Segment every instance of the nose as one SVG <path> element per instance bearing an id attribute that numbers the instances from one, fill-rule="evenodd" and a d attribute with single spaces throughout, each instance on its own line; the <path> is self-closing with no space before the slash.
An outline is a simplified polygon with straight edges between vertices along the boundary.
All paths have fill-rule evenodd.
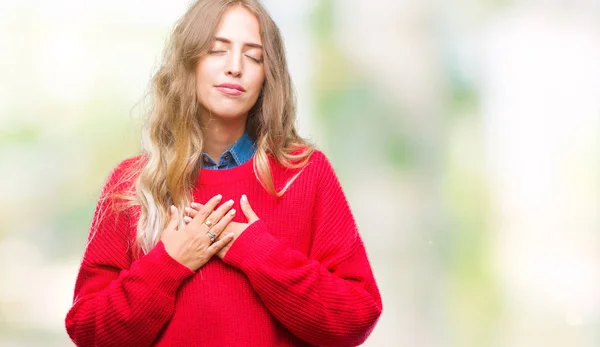
<path id="1" fill-rule="evenodd" d="M 227 76 L 236 77 L 241 77 L 242 73 L 242 54 L 240 53 L 234 53 L 236 54 L 231 54 L 227 64 L 226 70 L 225 72 Z"/>

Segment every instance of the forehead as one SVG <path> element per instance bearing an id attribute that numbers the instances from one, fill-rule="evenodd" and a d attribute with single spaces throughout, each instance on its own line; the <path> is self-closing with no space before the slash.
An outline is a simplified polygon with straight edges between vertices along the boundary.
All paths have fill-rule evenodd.
<path id="1" fill-rule="evenodd" d="M 258 20 L 255 15 L 243 6 L 233 6 L 224 13 L 221 18 L 216 31 L 216 36 L 225 38 L 235 43 L 239 42 L 243 43 L 248 42 L 262 44 L 260 32 L 260 25 Z"/>

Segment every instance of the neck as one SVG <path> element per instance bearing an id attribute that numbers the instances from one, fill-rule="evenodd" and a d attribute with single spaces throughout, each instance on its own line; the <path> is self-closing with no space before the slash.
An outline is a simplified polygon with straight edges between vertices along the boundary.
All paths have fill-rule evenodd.
<path id="1" fill-rule="evenodd" d="M 237 117 L 234 119 L 225 119 L 218 117 L 213 117 L 210 121 L 206 122 L 203 128 L 204 141 L 203 146 L 203 152 L 207 153 L 212 158 L 217 161 L 218 161 L 222 153 L 228 149 L 238 140 L 244 135 L 247 115 L 242 117 Z"/>

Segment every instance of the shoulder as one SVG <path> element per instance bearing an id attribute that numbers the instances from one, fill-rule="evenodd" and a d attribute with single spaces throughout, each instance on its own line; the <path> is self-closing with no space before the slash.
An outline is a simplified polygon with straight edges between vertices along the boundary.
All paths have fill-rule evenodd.
<path id="1" fill-rule="evenodd" d="M 301 171 L 304 172 L 319 173 L 324 169 L 328 170 L 331 166 L 331 164 L 324 152 L 316 148 L 307 146 L 305 147 L 299 148 L 289 153 L 289 163 L 287 166 L 270 156 L 271 163 L 276 165 L 285 172 L 293 175 Z"/>
<path id="2" fill-rule="evenodd" d="M 109 180 L 122 178 L 124 176 L 131 176 L 129 175 L 140 173 L 144 166 L 146 162 L 146 156 L 142 154 L 127 158 L 123 160 L 113 167 L 109 176 Z"/>
<path id="3" fill-rule="evenodd" d="M 311 150 L 310 156 L 307 161 L 305 166 L 301 168 L 292 171 L 288 169 L 288 175 L 298 173 L 301 180 L 306 182 L 311 185 L 315 185 L 318 187 L 322 185 L 327 185 L 333 182 L 337 182 L 338 180 L 335 170 L 330 160 L 324 152 L 316 148 Z"/>
<path id="4" fill-rule="evenodd" d="M 144 165 L 146 160 L 146 156 L 142 154 L 141 154 L 131 157 L 130 157 L 120 161 L 115 167 L 114 165 L 112 172 L 115 173 L 120 173 L 125 172 L 132 169 L 136 169 L 139 165 Z"/>
<path id="5" fill-rule="evenodd" d="M 311 161 L 315 163 L 315 165 L 329 165 L 330 163 L 329 159 L 323 151 L 318 149 L 314 149 L 314 150 L 311 157 Z"/>
<path id="6" fill-rule="evenodd" d="M 121 161 L 115 166 L 111 170 L 105 182 L 103 189 L 104 193 L 111 193 L 124 192 L 134 188 L 134 184 L 137 177 L 146 163 L 146 156 L 142 154 L 127 158 Z"/>
<path id="7" fill-rule="evenodd" d="M 147 161 L 147 155 L 145 154 L 140 154 L 135 156 L 127 158 L 121 161 L 115 168 L 123 172 L 130 170 L 138 171 L 142 169 L 146 163 Z"/>
<path id="8" fill-rule="evenodd" d="M 330 181 L 336 179 L 335 173 L 331 164 L 325 153 L 320 150 L 313 147 L 302 147 L 291 152 L 290 165 L 285 165 L 269 155 L 269 159 L 271 166 L 271 173 L 277 190 L 280 190 L 291 182 L 296 182 L 307 189 L 311 186 L 317 186 L 323 181 Z"/>
<path id="9" fill-rule="evenodd" d="M 315 173 L 319 175 L 321 179 L 328 178 L 336 176 L 335 171 L 332 164 L 330 160 L 322 150 L 315 149 L 311 156 L 309 162 L 309 166 L 311 166 Z"/>

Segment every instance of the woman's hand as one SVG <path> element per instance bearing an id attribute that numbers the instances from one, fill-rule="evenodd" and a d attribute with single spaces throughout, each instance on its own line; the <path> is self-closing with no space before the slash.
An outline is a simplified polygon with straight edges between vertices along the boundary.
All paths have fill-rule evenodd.
<path id="1" fill-rule="evenodd" d="M 213 210 L 221 199 L 221 195 L 217 195 L 211 199 L 194 213 L 194 217 L 186 220 L 186 224 L 183 230 L 177 228 L 178 223 L 177 218 L 178 213 L 175 206 L 171 206 L 170 211 L 171 219 L 161 238 L 167 252 L 170 256 L 180 263 L 194 271 L 198 269 L 210 260 L 210 258 L 234 240 L 234 233 L 223 233 L 235 214 L 235 209 L 230 209 L 233 205 L 233 200 L 226 202 L 216 210 Z"/>
<path id="2" fill-rule="evenodd" d="M 227 225 L 223 234 L 227 236 L 233 233 L 233 240 L 238 238 L 248 226 L 259 219 L 251 207 L 246 196 L 247 195 L 242 195 L 240 202 L 241 208 L 249 223 L 243 223 L 231 222 Z M 191 223 L 205 207 L 198 203 L 192 203 L 191 206 L 186 208 L 185 211 L 189 215 L 183 218 L 186 223 Z M 228 242 L 216 253 L 219 258 L 223 259 L 234 241 Z M 218 243 L 222 238 L 220 236 Z"/>

